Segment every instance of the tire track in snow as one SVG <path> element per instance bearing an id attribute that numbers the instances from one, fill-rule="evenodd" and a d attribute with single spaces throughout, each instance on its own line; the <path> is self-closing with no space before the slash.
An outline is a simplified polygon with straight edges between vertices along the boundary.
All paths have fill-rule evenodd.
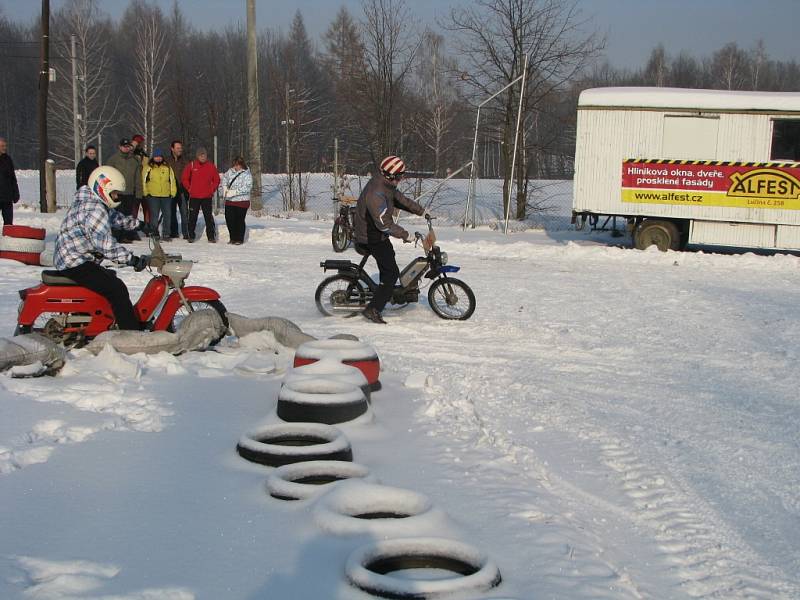
<path id="1" fill-rule="evenodd" d="M 507 354 L 513 343 L 501 347 L 489 347 L 483 342 L 483 350 L 494 359 L 486 364 L 491 374 L 476 365 L 473 357 L 463 354 L 464 340 L 448 343 L 439 342 L 438 354 L 450 357 L 451 364 L 463 364 L 470 369 L 470 377 L 452 378 L 452 367 L 432 369 L 438 381 L 448 381 L 447 386 L 432 389 L 434 407 L 426 423 L 451 436 L 459 436 L 463 442 L 489 447 L 502 456 L 528 468 L 524 475 L 533 478 L 546 489 L 567 502 L 575 500 L 628 522 L 634 530 L 647 530 L 647 541 L 661 560 L 680 594 L 695 598 L 796 598 L 800 592 L 775 569 L 768 566 L 695 494 L 685 491 L 685 486 L 649 466 L 619 438 L 607 432 L 586 412 L 574 407 L 570 415 L 563 404 L 550 418 L 552 425 L 596 445 L 600 451 L 600 463 L 616 475 L 617 485 L 629 502 L 629 506 L 621 506 L 566 480 L 543 461 L 532 447 L 519 442 L 504 428 L 503 422 L 492 419 L 492 409 L 503 409 L 506 422 L 514 405 L 505 397 L 498 398 L 495 405 L 484 401 L 492 397 L 492 384 L 496 381 L 513 381 L 518 358 Z M 625 573 L 631 597 L 640 596 L 642 586 L 636 582 L 635 574 Z M 614 364 L 601 362 L 594 367 L 612 373 L 616 368 Z M 391 356 L 394 363 L 409 362 L 402 356 Z M 526 407 L 520 407 L 519 420 L 525 422 Z M 506 357 L 506 366 L 498 368 L 498 357 Z M 481 380 L 480 387 L 475 388 L 475 380 Z M 430 364 L 415 367 L 431 369 Z"/>

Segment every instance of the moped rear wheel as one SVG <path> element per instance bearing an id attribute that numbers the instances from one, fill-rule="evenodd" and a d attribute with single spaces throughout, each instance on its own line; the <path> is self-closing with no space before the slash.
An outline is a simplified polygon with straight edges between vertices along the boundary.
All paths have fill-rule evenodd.
<path id="1" fill-rule="evenodd" d="M 332 238 L 332 246 L 334 251 L 338 253 L 344 252 L 347 248 L 350 240 L 347 229 L 338 223 L 334 223 L 331 236 Z"/>
<path id="2" fill-rule="evenodd" d="M 327 316 L 333 316 L 346 317 L 365 308 L 368 301 L 367 295 L 368 291 L 363 284 L 353 277 L 341 274 L 337 274 L 322 281 L 317 288 L 315 295 L 315 302 L 320 312 Z"/>
<path id="3" fill-rule="evenodd" d="M 208 301 L 188 301 L 193 311 L 205 309 L 210 309 L 214 310 L 219 314 L 226 329 L 229 324 L 227 316 L 227 310 L 222 301 L 214 300 Z M 171 332 L 176 332 L 180 324 L 189 314 L 188 309 L 181 303 L 174 315 L 171 323 L 167 330 Z M 211 346 L 215 345 L 225 336 L 224 335 L 212 341 Z"/>
<path id="4" fill-rule="evenodd" d="M 439 317 L 449 320 L 466 320 L 470 318 L 476 308 L 476 302 L 474 294 L 467 284 L 457 279 L 451 278 L 440 278 L 431 285 L 428 292 L 428 299 L 430 307 Z"/>

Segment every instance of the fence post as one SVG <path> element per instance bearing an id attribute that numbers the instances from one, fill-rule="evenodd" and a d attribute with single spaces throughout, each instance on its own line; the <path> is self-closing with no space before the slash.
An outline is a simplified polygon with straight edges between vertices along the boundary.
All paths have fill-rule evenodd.
<path id="1" fill-rule="evenodd" d="M 47 206 L 47 213 L 56 213 L 56 176 L 55 161 L 52 159 L 47 159 L 45 163 L 46 198 Z"/>

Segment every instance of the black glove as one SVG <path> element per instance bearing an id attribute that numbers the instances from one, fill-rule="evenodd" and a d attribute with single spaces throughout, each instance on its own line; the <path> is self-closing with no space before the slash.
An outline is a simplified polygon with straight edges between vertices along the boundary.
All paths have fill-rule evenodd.
<path id="1" fill-rule="evenodd" d="M 424 213 L 424 218 L 427 220 L 431 220 L 433 217 L 427 212 Z"/>
<path id="2" fill-rule="evenodd" d="M 152 227 L 149 223 L 140 220 L 137 230 L 142 232 L 147 236 L 157 236 L 157 228 Z"/>
<path id="3" fill-rule="evenodd" d="M 143 256 L 138 256 L 132 255 L 127 264 L 133 267 L 136 272 L 139 272 L 145 269 L 149 264 L 149 257 Z"/>

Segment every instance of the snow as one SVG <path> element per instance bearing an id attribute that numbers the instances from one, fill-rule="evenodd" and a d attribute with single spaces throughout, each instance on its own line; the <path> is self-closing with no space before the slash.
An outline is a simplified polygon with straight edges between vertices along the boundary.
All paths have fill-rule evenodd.
<path id="1" fill-rule="evenodd" d="M 482 598 L 800 598 L 800 464 L 798 395 L 800 258 L 790 254 L 633 251 L 604 233 L 527 230 L 507 237 L 489 228 L 437 227 L 440 244 L 477 296 L 477 310 L 468 322 L 448 322 L 437 318 L 425 303 L 386 311 L 388 325 L 320 316 L 313 301 L 314 289 L 323 276 L 318 261 L 331 257 L 330 220 L 249 216 L 250 234 L 246 245 L 172 242 L 173 249 L 196 262 L 188 282 L 217 289 L 229 310 L 251 317 L 282 315 L 319 339 L 350 332 L 378 351 L 383 389 L 372 394 L 371 420 L 338 425 L 356 460 L 386 486 L 425 496 L 438 517 L 412 534 L 466 543 L 499 567 L 503 582 L 491 591 L 453 596 L 459 600 Z M 271 499 L 264 486 L 274 469 L 240 459 L 235 447 L 242 434 L 276 424 L 275 410 L 281 384 L 291 372 L 324 376 L 323 365 L 291 369 L 293 354 L 267 331 L 225 340 L 208 352 L 123 355 L 106 346 L 96 357 L 85 350 L 71 351 L 59 376 L 29 379 L 0 376 L 0 598 L 171 599 L 329 598 L 339 600 L 368 600 L 347 582 L 344 564 L 360 545 L 382 542 L 380 531 L 337 536 L 321 528 L 313 515 L 329 495 L 357 481 L 342 481 L 301 503 Z M 36 284 L 40 269 L 6 261 L 0 274 L 0 316 L 12 334 L 20 289 Z M 63 213 L 44 216 L 23 208 L 15 213 L 20 224 L 46 226 L 50 245 Z M 137 298 L 148 281 L 147 273 L 118 272 Z M 401 267 L 418 255 L 413 246 L 395 245 Z M 403 226 L 422 230 L 424 222 L 408 218 Z M 228 240 L 221 217 L 221 243 Z"/>
<path id="2" fill-rule="evenodd" d="M 652 87 L 609 87 L 584 90 L 579 97 L 579 107 L 616 107 L 681 109 L 702 110 L 763 110 L 787 112 L 800 112 L 800 93 L 792 92 L 762 92 Z"/>
<path id="3" fill-rule="evenodd" d="M 307 342 L 298 347 L 295 355 L 300 358 L 319 360 L 327 358 L 336 359 L 342 361 L 366 361 L 378 359 L 375 350 L 367 344 L 356 340 L 336 339 L 321 339 Z"/>

